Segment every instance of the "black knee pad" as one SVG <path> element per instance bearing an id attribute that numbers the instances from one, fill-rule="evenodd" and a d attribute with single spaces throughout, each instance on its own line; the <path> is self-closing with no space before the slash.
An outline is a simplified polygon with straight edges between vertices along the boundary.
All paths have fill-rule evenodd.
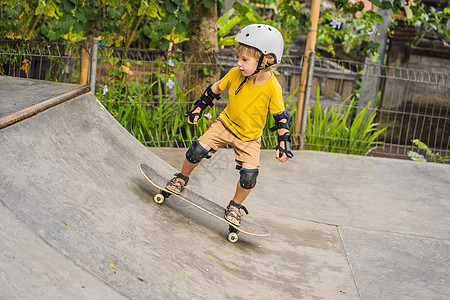
<path id="1" fill-rule="evenodd" d="M 251 169 L 241 168 L 239 174 L 240 172 L 240 184 L 242 188 L 247 189 L 252 189 L 256 185 L 257 179 L 259 173 L 259 169 Z"/>
<path id="2" fill-rule="evenodd" d="M 190 163 L 195 164 L 199 163 L 203 158 L 208 157 L 209 151 L 202 147 L 198 141 L 195 141 L 191 146 L 186 153 L 186 158 Z"/>

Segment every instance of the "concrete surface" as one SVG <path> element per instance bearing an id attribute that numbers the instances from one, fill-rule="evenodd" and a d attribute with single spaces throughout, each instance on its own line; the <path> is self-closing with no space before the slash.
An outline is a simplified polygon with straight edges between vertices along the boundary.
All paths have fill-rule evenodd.
<path id="1" fill-rule="evenodd" d="M 273 233 L 268 239 L 241 235 L 237 245 L 226 241 L 227 227 L 213 218 L 172 198 L 160 206 L 152 202 L 154 192 L 139 171 L 138 164 L 142 162 L 158 168 L 167 179 L 180 167 L 186 149 L 145 148 L 118 124 L 91 94 L 85 94 L 3 129 L 0 134 L 0 299 L 366 299 L 450 299 L 450 209 L 450 167 L 445 165 L 314 152 L 295 152 L 295 158 L 284 164 L 276 162 L 273 151 L 263 151 L 261 172 L 256 187 L 245 204 L 250 211 L 249 219 L 267 225 Z M 195 169 L 190 186 L 224 206 L 232 197 L 239 173 L 234 169 L 233 151 L 224 149 Z M 6 101 L 25 102 L 19 99 L 41 99 L 73 89 L 72 85 L 55 87 L 53 83 L 0 77 L 0 108 L 12 106 Z M 25 84 L 37 87 L 32 91 L 20 88 Z M 2 86 L 7 80 L 9 89 Z"/>
<path id="2" fill-rule="evenodd" d="M 65 92 L 78 86 L 76 85 L 64 83 L 48 82 L 44 84 L 39 80 L 31 80 L 23 78 L 19 78 L 6 76 L 0 76 L 0 117 L 3 117 L 7 115 L 31 106 L 38 103 L 42 102 L 47 99 Z"/>

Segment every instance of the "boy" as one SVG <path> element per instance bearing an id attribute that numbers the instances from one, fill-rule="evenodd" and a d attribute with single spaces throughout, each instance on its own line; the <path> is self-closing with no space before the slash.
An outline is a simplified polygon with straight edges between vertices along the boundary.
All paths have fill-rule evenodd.
<path id="1" fill-rule="evenodd" d="M 239 42 L 236 48 L 238 59 L 237 67 L 233 68 L 219 81 L 209 86 L 195 103 L 193 108 L 186 114 L 189 124 L 196 124 L 205 109 L 214 105 L 214 99 L 220 99 L 219 94 L 228 87 L 229 101 L 225 109 L 207 131 L 188 150 L 180 173 L 175 174 L 174 178 L 168 182 L 166 188 L 176 193 L 181 193 L 187 184 L 191 173 L 204 157 L 208 157 L 210 152 L 215 152 L 226 145 L 232 145 L 235 151 L 237 167 L 240 171 L 240 178 L 237 184 L 235 195 L 225 210 L 225 218 L 234 224 L 239 226 L 243 214 L 241 210 L 248 214 L 247 210 L 242 204 L 256 184 L 259 171 L 260 142 L 263 129 L 266 123 L 267 110 L 275 116 L 276 124 L 270 131 L 278 131 L 278 145 L 276 149 L 276 159 L 283 162 L 294 156 L 290 150 L 290 136 L 289 131 L 292 120 L 291 114 L 285 110 L 282 95 L 282 90 L 278 81 L 271 72 L 271 66 L 281 61 L 284 45 L 281 33 L 274 27 L 262 24 L 252 24 L 244 28 L 236 35 L 235 40 Z"/>

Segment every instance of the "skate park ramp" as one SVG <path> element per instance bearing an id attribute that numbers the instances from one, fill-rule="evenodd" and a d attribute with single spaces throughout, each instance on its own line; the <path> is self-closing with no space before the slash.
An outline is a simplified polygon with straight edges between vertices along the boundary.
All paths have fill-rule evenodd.
<path id="1" fill-rule="evenodd" d="M 284 164 L 275 161 L 273 150 L 262 151 L 259 182 L 245 203 L 250 212 L 245 218 L 266 225 L 273 233 L 268 239 L 243 235 L 235 245 L 226 240 L 227 226 L 195 208 L 172 198 L 160 206 L 152 201 L 155 192 L 139 171 L 138 164 L 144 163 L 160 170 L 161 174 L 170 179 L 181 165 L 186 149 L 146 148 L 118 124 L 86 87 L 0 76 L 0 299 L 450 299 L 450 167 L 446 165 L 305 151 L 296 151 L 293 159 Z M 234 168 L 233 149 L 224 149 L 201 163 L 191 176 L 190 187 L 225 207 L 233 195 L 239 173 Z"/>

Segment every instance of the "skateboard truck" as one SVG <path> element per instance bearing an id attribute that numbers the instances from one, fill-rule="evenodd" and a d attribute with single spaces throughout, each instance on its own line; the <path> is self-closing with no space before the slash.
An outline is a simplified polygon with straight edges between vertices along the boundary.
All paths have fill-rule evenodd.
<path id="1" fill-rule="evenodd" d="M 169 192 L 162 190 L 160 190 L 160 193 L 156 194 L 153 199 L 155 203 L 160 204 L 162 204 L 166 198 L 168 198 L 171 194 Z"/>
<path id="2" fill-rule="evenodd" d="M 228 230 L 229 230 L 228 238 L 227 238 L 230 242 L 234 243 L 238 241 L 238 236 L 239 230 L 238 230 L 232 226 L 230 225 Z"/>

